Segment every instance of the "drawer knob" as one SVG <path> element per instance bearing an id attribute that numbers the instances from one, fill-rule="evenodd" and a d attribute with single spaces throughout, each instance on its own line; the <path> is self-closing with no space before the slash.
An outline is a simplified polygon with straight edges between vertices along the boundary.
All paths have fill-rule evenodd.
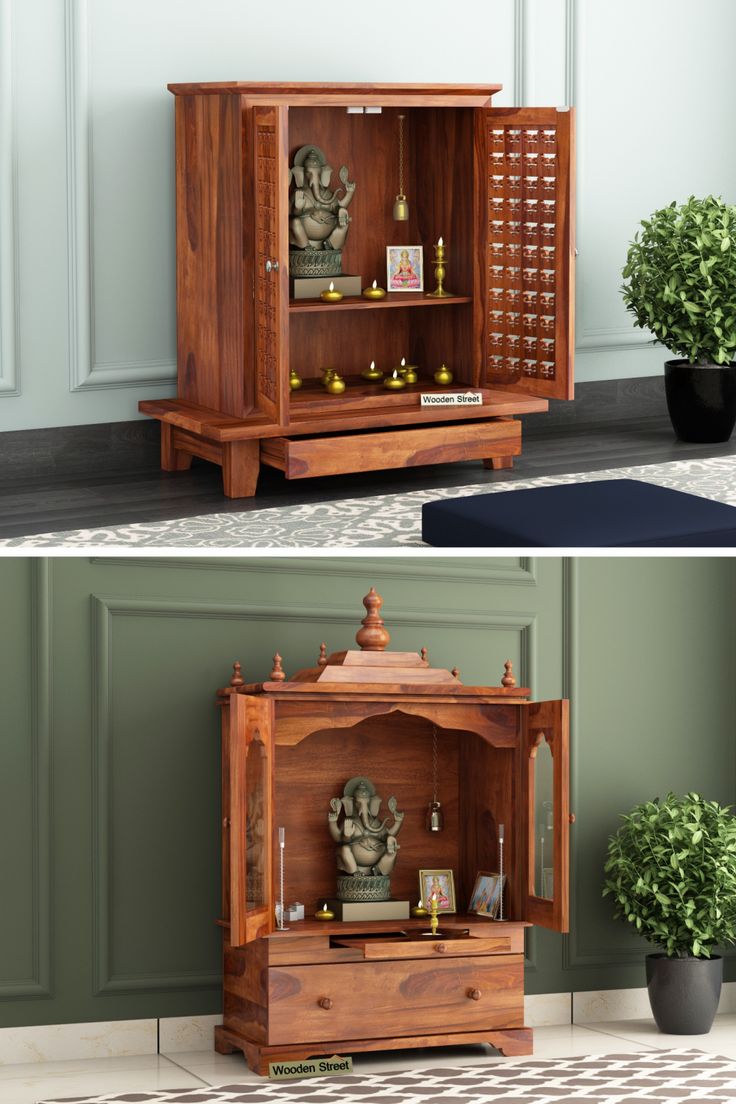
<path id="1" fill-rule="evenodd" d="M 481 992 L 478 988 L 469 989 L 467 994 L 468 998 L 476 1001 L 480 1000 L 481 996 Z"/>
<path id="2" fill-rule="evenodd" d="M 436 952 L 441 954 L 447 952 L 448 948 L 445 943 L 438 943 L 435 947 Z"/>
<path id="3" fill-rule="evenodd" d="M 322 997 L 324 998 L 319 999 L 318 1003 L 320 1007 L 326 1010 L 330 1010 L 333 1006 L 333 1000 L 327 997 Z"/>

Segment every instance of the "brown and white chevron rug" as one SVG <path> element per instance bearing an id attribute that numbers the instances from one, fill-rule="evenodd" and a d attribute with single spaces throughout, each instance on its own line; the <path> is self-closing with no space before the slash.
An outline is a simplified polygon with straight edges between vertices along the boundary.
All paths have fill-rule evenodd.
<path id="1" fill-rule="evenodd" d="M 533 1059 L 517 1063 L 447 1067 L 382 1075 L 356 1074 L 286 1082 L 268 1082 L 225 1086 L 177 1091 L 134 1092 L 64 1098 L 82 1104 L 149 1104 L 318 1104 L 509 1104 L 525 1101 L 541 1104 L 569 1104 L 582 1100 L 590 1104 L 631 1104 L 645 1100 L 654 1104 L 731 1103 L 736 1100 L 736 1061 L 692 1050 L 672 1050 L 561 1059 Z"/>

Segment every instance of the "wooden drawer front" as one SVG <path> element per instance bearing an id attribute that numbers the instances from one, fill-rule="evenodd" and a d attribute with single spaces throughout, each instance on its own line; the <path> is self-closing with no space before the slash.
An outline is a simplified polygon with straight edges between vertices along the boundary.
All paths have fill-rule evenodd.
<path id="1" fill-rule="evenodd" d="M 268 1044 L 373 1038 L 518 1027 L 523 1026 L 523 955 L 511 955 L 494 958 L 466 958 L 461 960 L 370 962 L 356 964 L 269 968 Z"/>
<path id="2" fill-rule="evenodd" d="M 344 436 L 284 438 L 280 437 L 263 440 L 261 444 L 261 461 L 283 470 L 287 478 L 299 478 L 497 457 L 521 454 L 521 422 L 509 419 L 370 433 L 356 433 Z"/>
<path id="3" fill-rule="evenodd" d="M 523 952 L 523 931 L 517 931 L 511 936 L 507 934 L 485 938 L 472 937 L 438 942 L 433 940 L 416 941 L 397 943 L 366 942 L 363 947 L 363 957 L 367 960 L 381 960 L 394 959 L 466 957 L 485 955 L 519 953 Z"/>

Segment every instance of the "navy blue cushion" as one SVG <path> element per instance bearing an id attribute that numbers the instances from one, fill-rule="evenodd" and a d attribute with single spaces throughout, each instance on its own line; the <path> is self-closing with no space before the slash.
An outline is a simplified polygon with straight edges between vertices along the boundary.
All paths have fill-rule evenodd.
<path id="1" fill-rule="evenodd" d="M 469 496 L 426 503 L 422 509 L 422 538 L 428 545 L 443 547 L 736 547 L 736 507 L 678 491 L 634 480 L 616 479 Z"/>

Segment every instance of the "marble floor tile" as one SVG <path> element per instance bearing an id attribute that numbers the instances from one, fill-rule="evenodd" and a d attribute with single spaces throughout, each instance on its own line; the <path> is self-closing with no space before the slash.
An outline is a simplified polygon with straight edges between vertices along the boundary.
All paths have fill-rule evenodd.
<path id="1" fill-rule="evenodd" d="M 99 1073 L 103 1075 L 111 1072 L 149 1069 L 155 1071 L 163 1065 L 167 1068 L 170 1064 L 164 1056 L 157 1054 L 145 1054 L 94 1058 L 60 1059 L 41 1062 L 37 1061 L 0 1065 L 0 1104 L 4 1104 L 2 1088 L 2 1083 L 7 1080 L 20 1078 L 38 1073 L 44 1076 L 56 1076 L 83 1075 L 87 1073 Z"/>
<path id="2" fill-rule="evenodd" d="M 681 1048 L 685 1047 L 736 1058 L 736 1014 L 718 1015 L 710 1033 L 703 1035 L 672 1035 L 659 1032 L 651 1016 L 645 1019 L 599 1022 L 594 1025 L 594 1030 L 625 1040 L 627 1044 L 636 1043 L 659 1049 Z"/>
<path id="3" fill-rule="evenodd" d="M 82 1095 L 92 1095 L 117 1092 L 141 1092 L 157 1089 L 197 1088 L 202 1086 L 204 1080 L 159 1056 L 157 1067 L 130 1068 L 111 1070 L 94 1069 L 86 1072 L 72 1071 L 66 1074 L 57 1072 L 49 1073 L 43 1063 L 35 1066 L 33 1072 L 27 1072 L 24 1076 L 4 1079 L 0 1084 L 0 1104 L 34 1104 L 38 1101 Z"/>

